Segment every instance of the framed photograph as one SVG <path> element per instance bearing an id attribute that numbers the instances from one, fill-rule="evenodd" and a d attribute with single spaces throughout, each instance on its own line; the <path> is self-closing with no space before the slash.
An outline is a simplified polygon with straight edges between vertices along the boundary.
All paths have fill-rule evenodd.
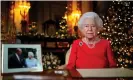
<path id="1" fill-rule="evenodd" d="M 39 72 L 43 71 L 42 61 L 41 50 L 41 45 L 39 44 L 2 44 L 2 73 L 7 73 L 22 72 Z"/>

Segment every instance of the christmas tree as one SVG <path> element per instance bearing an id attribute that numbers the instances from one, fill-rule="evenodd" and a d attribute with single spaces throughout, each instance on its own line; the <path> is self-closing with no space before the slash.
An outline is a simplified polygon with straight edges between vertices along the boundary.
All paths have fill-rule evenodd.
<path id="1" fill-rule="evenodd" d="M 102 32 L 100 33 L 102 37 L 103 37 L 111 41 L 111 43 L 114 53 L 117 63 L 117 66 L 121 68 L 133 68 L 133 2 L 129 1 L 113 1 L 110 6 L 108 10 L 106 15 L 102 17 L 104 23 L 103 27 L 104 27 Z"/>
<path id="2" fill-rule="evenodd" d="M 57 37 L 62 38 L 68 37 L 69 36 L 68 32 L 69 34 L 68 30 L 67 23 L 65 18 L 62 18 L 59 22 L 59 29 L 56 33 Z"/>

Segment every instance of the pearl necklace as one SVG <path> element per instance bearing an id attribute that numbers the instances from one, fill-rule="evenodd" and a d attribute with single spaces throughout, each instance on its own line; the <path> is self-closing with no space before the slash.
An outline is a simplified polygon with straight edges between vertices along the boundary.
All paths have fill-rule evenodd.
<path id="1" fill-rule="evenodd" d="M 94 48 L 95 47 L 95 43 L 91 44 L 86 45 L 90 48 Z"/>
<path id="2" fill-rule="evenodd" d="M 88 42 L 87 41 L 86 39 L 85 42 L 89 48 L 95 48 L 95 44 L 100 41 L 100 37 L 99 39 L 97 36 L 93 43 L 91 42 L 92 43 Z"/>

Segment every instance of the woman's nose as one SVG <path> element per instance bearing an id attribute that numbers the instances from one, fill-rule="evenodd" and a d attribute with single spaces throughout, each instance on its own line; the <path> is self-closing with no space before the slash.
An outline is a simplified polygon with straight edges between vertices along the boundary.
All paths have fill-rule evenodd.
<path id="1" fill-rule="evenodd" d="M 88 30 L 90 30 L 91 32 L 92 28 L 91 25 L 90 27 L 89 25 Z"/>

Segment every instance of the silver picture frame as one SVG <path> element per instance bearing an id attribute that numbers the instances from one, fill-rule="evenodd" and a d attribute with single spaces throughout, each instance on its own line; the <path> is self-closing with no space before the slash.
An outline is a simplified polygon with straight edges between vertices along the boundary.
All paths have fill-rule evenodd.
<path id="1" fill-rule="evenodd" d="M 4 73 L 8 73 L 23 72 L 42 72 L 43 70 L 42 60 L 42 56 L 41 53 L 42 55 L 41 46 L 40 44 L 2 44 L 2 71 L 3 75 Z M 26 62 L 26 60 L 28 57 L 28 52 L 30 52 L 34 53 L 34 58 L 36 59 L 37 65 L 33 67 L 23 66 L 25 67 L 12 67 L 8 64 L 12 64 L 16 62 L 10 62 L 13 61 L 13 57 L 10 61 L 11 55 L 12 57 L 15 53 L 17 49 L 21 49 L 23 56 L 23 61 Z"/>

